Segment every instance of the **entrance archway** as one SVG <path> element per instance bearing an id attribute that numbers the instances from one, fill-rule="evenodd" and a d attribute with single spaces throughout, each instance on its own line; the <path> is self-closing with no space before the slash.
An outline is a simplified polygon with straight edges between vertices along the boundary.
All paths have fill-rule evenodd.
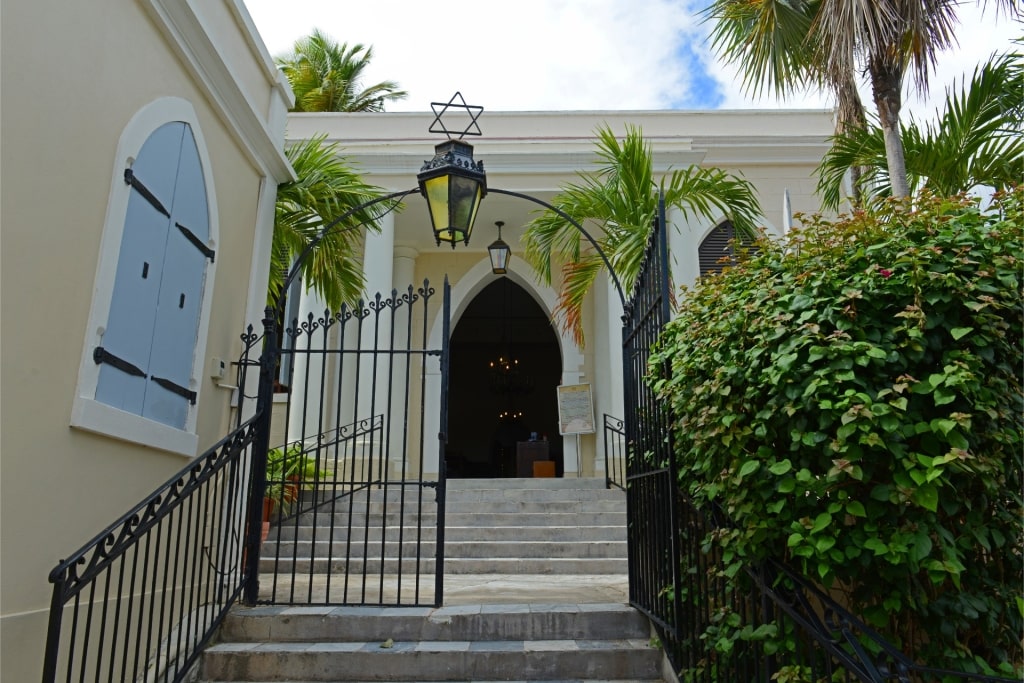
<path id="1" fill-rule="evenodd" d="M 451 335 L 451 361 L 449 384 L 449 425 L 446 463 L 448 476 L 453 478 L 476 477 L 491 478 L 516 476 L 516 444 L 534 436 L 539 440 L 547 439 L 549 454 L 556 464 L 556 474 L 562 473 L 562 442 L 558 432 L 557 391 L 562 372 L 559 345 L 549 317 L 527 291 L 507 277 L 502 277 L 482 289 L 467 306 Z"/>

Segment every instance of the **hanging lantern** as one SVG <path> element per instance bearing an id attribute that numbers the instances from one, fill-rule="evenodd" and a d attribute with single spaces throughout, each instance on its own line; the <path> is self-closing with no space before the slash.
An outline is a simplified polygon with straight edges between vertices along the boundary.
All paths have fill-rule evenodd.
<path id="1" fill-rule="evenodd" d="M 501 229 L 504 225 L 504 221 L 498 221 L 494 224 L 498 227 L 498 239 L 488 246 L 488 250 L 493 274 L 498 275 L 502 275 L 507 273 L 508 265 L 510 258 L 511 250 L 508 244 L 501 239 Z"/>
<path id="2" fill-rule="evenodd" d="M 449 140 L 436 146 L 434 158 L 424 163 L 417 177 L 421 192 L 428 202 L 434 236 L 438 245 L 444 242 L 451 243 L 453 250 L 457 241 L 468 244 L 481 200 L 486 194 L 486 178 L 482 162 L 474 162 L 472 145 L 458 140 Z"/>

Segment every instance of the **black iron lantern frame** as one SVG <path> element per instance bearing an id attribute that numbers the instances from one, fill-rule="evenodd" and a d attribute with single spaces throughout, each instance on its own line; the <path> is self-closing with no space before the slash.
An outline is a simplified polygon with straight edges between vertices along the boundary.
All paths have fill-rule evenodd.
<path id="1" fill-rule="evenodd" d="M 487 192 L 486 177 L 482 162 L 476 162 L 473 158 L 473 146 L 460 140 L 449 140 L 436 146 L 434 158 L 425 162 L 417 177 L 421 193 L 427 200 L 432 224 L 432 228 L 438 247 L 443 242 L 449 242 L 454 250 L 456 241 L 468 245 L 480 203 Z"/>

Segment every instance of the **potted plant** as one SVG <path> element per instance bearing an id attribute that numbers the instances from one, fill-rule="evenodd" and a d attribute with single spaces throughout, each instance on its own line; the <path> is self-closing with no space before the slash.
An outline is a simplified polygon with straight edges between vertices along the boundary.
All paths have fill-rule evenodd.
<path id="1" fill-rule="evenodd" d="M 275 509 L 279 508 L 284 511 L 297 501 L 301 490 L 308 483 L 326 479 L 330 471 L 318 465 L 317 459 L 305 450 L 301 441 L 296 441 L 268 451 L 266 475 L 267 486 L 264 497 L 264 511 L 268 522 Z"/>

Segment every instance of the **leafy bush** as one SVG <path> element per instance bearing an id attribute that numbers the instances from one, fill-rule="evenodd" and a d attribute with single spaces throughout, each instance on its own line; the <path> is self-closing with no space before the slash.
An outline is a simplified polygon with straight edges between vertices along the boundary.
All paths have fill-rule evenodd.
<path id="1" fill-rule="evenodd" d="M 667 328 L 650 363 L 654 388 L 672 407 L 680 483 L 700 507 L 716 506 L 732 523 L 704 541 L 721 549 L 729 577 L 743 565 L 769 556 L 781 558 L 819 582 L 894 643 L 925 664 L 976 672 L 1022 672 L 1022 427 L 1024 423 L 1021 274 L 1024 263 L 1024 188 L 998 197 L 992 211 L 984 212 L 966 199 L 919 198 L 914 209 L 894 205 L 885 220 L 861 214 L 832 223 L 812 216 L 783 243 L 767 241 L 734 268 L 702 280 L 682 297 L 678 317 Z"/>

